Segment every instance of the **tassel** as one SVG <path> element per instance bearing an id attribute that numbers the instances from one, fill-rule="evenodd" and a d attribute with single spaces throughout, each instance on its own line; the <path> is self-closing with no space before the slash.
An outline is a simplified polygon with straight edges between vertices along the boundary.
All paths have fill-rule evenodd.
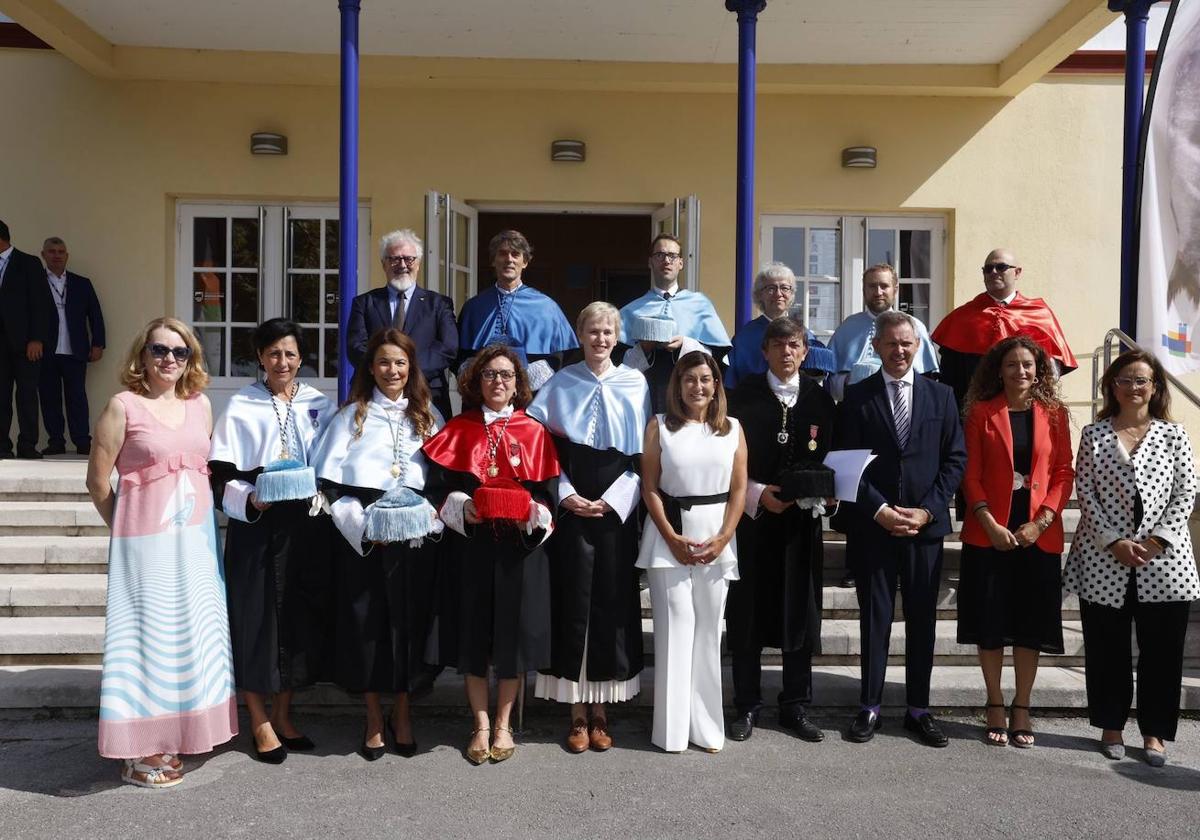
<path id="1" fill-rule="evenodd" d="M 488 481 L 475 490 L 472 496 L 477 515 L 483 520 L 510 520 L 523 525 L 529 517 L 531 497 L 528 491 L 517 482 L 510 479 L 496 478 Z"/>
<path id="2" fill-rule="evenodd" d="M 260 502 L 269 503 L 297 500 L 307 500 L 317 495 L 315 471 L 302 462 L 291 459 L 280 459 L 269 464 L 256 480 L 256 496 Z"/>
<path id="3" fill-rule="evenodd" d="M 435 530 L 438 523 L 435 510 L 424 498 L 409 488 L 402 486 L 393 489 L 367 508 L 365 538 L 370 541 L 388 543 L 419 541 Z"/>
<path id="4" fill-rule="evenodd" d="M 638 316 L 634 320 L 630 330 L 630 340 L 641 341 L 669 342 L 675 335 L 679 334 L 676 322 L 673 318 L 658 316 Z"/>

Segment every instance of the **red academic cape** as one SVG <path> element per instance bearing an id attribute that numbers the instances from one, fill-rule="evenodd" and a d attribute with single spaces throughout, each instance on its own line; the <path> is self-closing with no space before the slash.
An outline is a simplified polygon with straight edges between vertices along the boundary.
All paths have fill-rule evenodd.
<path id="1" fill-rule="evenodd" d="M 491 429 L 493 437 L 504 427 L 504 433 L 497 449 L 496 462 L 501 477 L 524 481 L 544 481 L 559 475 L 560 467 L 551 436 L 544 427 L 520 410 L 515 410 L 505 428 L 503 419 L 496 421 Z M 488 437 L 481 410 L 471 410 L 456 416 L 437 434 L 424 444 L 423 451 L 427 458 L 449 470 L 473 475 L 482 482 L 487 478 L 488 454 Z M 519 464 L 514 467 L 511 460 L 519 457 Z"/>
<path id="2" fill-rule="evenodd" d="M 1054 314 L 1041 298 L 1026 298 L 1018 292 L 1009 304 L 1005 305 L 984 292 L 954 310 L 943 319 L 931 335 L 932 340 L 941 347 L 966 354 L 985 355 L 997 342 L 1015 335 L 1026 335 L 1044 349 L 1049 356 L 1059 362 L 1064 372 L 1078 367 L 1077 361 L 1067 343 L 1061 327 Z"/>

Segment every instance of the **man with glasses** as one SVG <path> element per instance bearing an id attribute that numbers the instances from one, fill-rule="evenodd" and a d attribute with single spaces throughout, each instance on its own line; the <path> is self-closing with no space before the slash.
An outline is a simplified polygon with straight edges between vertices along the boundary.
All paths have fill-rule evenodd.
<path id="1" fill-rule="evenodd" d="M 347 346 L 351 363 L 357 366 L 363 356 L 370 337 L 382 329 L 396 327 L 413 340 L 418 352 L 417 362 L 431 389 L 432 402 L 446 420 L 452 416 L 447 370 L 458 354 L 459 336 L 451 298 L 416 285 L 423 252 L 423 242 L 412 229 L 401 229 L 385 234 L 380 240 L 380 258 L 387 282 L 386 287 L 370 290 L 354 298 L 348 324 Z"/>
<path id="2" fill-rule="evenodd" d="M 39 459 L 43 457 L 36 447 L 40 434 L 38 418 L 38 390 L 40 361 L 49 338 L 49 314 L 54 307 L 44 269 L 37 257 L 19 250 L 12 245 L 9 227 L 0 220 L 0 459 L 12 458 L 14 454 L 9 435 L 12 421 L 14 389 L 19 432 L 17 436 L 16 458 Z"/>
<path id="3" fill-rule="evenodd" d="M 932 340 L 940 346 L 940 379 L 953 388 L 960 410 L 975 369 L 989 349 L 1004 338 L 1019 334 L 1027 335 L 1043 348 L 1056 363 L 1059 375 L 1074 370 L 1078 364 L 1068 345 L 1058 320 L 1042 298 L 1025 298 L 1016 288 L 1023 269 L 1010 250 L 1000 248 L 989 253 L 982 268 L 985 291 L 947 315 L 932 333 Z"/>
<path id="4" fill-rule="evenodd" d="M 836 373 L 827 379 L 827 388 L 835 400 L 841 401 L 846 386 L 859 382 L 878 371 L 882 363 L 874 348 L 877 317 L 884 312 L 894 309 L 899 286 L 896 272 L 891 265 L 881 263 L 869 267 L 862 276 L 864 310 L 854 314 L 845 319 L 830 339 L 829 346 L 833 353 Z M 914 318 L 919 342 L 919 350 L 912 367 L 919 374 L 937 373 L 939 368 L 937 357 L 925 324 Z"/>
<path id="5" fill-rule="evenodd" d="M 797 282 L 792 270 L 783 262 L 772 262 L 764 265 L 756 275 L 753 286 L 753 299 L 763 314 L 741 327 L 733 337 L 732 348 L 728 358 L 729 367 L 724 382 L 726 388 L 733 388 L 748 376 L 767 373 L 767 363 L 761 349 L 770 321 L 790 315 L 795 301 Z M 805 329 L 807 351 L 800 368 L 805 375 L 817 379 L 833 372 L 833 355 L 825 345 L 816 339 L 812 331 Z M 804 316 L 798 316 L 802 324 Z"/>
<path id="6" fill-rule="evenodd" d="M 678 277 L 684 266 L 681 244 L 674 235 L 663 233 L 651 241 L 649 259 L 652 287 L 643 295 L 621 308 L 622 336 L 633 347 L 623 356 L 622 363 L 643 372 L 650 387 L 654 413 L 662 413 L 666 405 L 666 391 L 672 370 L 680 354 L 689 350 L 702 349 L 721 362 L 731 347 L 730 338 L 712 303 L 703 293 L 679 288 Z"/>

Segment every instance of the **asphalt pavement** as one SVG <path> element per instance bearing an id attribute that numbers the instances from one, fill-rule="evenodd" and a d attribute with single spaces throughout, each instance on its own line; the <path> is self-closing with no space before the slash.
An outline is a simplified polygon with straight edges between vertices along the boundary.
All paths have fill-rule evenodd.
<path id="1" fill-rule="evenodd" d="M 354 752 L 363 721 L 351 715 L 299 714 L 296 721 L 318 744 L 314 754 L 293 753 L 281 767 L 258 764 L 247 753 L 246 735 L 207 756 L 186 758 L 186 782 L 172 790 L 148 791 L 119 783 L 117 763 L 97 757 L 95 719 L 0 718 L 0 839 L 48 838 L 444 838 L 721 838 L 1015 838 L 1196 837 L 1200 780 L 1200 722 L 1184 720 L 1165 769 L 1151 769 L 1141 759 L 1140 738 L 1132 722 L 1125 732 L 1130 754 L 1118 763 L 1098 755 L 1094 731 L 1080 718 L 1035 717 L 1039 745 L 1029 751 L 983 745 L 981 719 L 968 717 L 942 718 L 952 743 L 941 751 L 920 745 L 901 729 L 899 717 L 885 716 L 885 727 L 865 746 L 844 741 L 840 730 L 848 721 L 842 713 L 815 716 L 827 733 L 825 743 L 808 744 L 777 728 L 769 714 L 750 740 L 712 755 L 693 749 L 678 755 L 664 754 L 649 744 L 649 710 L 612 708 L 611 721 L 616 747 L 608 753 L 567 754 L 560 742 L 567 722 L 564 710 L 539 703 L 529 710 L 515 757 L 501 764 L 473 767 L 461 755 L 470 725 L 465 713 L 425 711 L 414 720 L 420 752 L 408 760 L 391 753 L 371 764 Z"/>

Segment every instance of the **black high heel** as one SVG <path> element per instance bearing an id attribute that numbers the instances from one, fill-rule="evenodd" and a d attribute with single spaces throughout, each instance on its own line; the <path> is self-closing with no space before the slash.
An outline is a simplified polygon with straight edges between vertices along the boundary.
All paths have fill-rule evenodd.
<path id="1" fill-rule="evenodd" d="M 294 738 L 279 736 L 281 741 L 290 751 L 310 751 L 315 749 L 315 744 L 305 734 Z"/>
<path id="2" fill-rule="evenodd" d="M 415 741 L 408 743 L 402 743 L 398 741 L 390 719 L 386 723 L 387 729 L 393 743 L 394 751 L 399 755 L 403 757 L 413 757 L 417 751 L 417 744 Z"/>
<path id="3" fill-rule="evenodd" d="M 287 749 L 282 745 L 267 751 L 260 751 L 255 744 L 254 753 L 256 759 L 261 762 L 274 765 L 278 765 L 283 763 L 287 756 Z"/>
<path id="4" fill-rule="evenodd" d="M 364 729 L 364 736 L 358 753 L 366 760 L 372 762 L 381 758 L 386 753 L 386 743 L 377 747 L 370 746 L 366 743 L 367 739 L 367 733 Z"/>

